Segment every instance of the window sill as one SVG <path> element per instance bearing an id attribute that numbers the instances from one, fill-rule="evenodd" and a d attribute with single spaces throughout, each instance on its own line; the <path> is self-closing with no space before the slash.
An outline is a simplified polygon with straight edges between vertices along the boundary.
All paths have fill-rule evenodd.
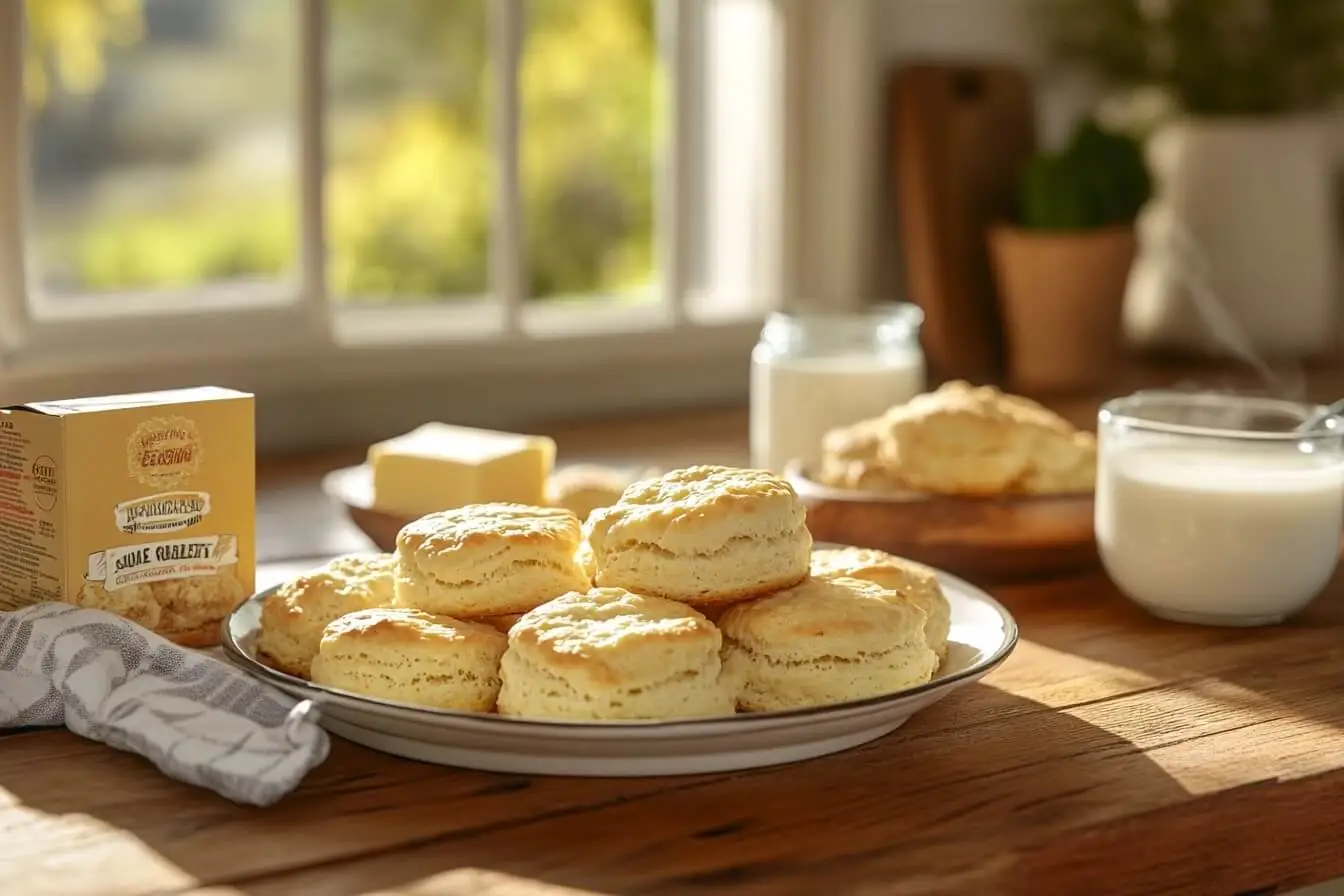
<path id="1" fill-rule="evenodd" d="M 129 392 L 208 383 L 248 390 L 258 395 L 258 448 L 262 452 L 281 453 L 365 443 L 434 419 L 481 426 L 516 427 L 557 419 L 578 419 L 633 410 L 655 410 L 742 403 L 747 397 L 749 357 L 761 326 L 758 319 L 674 328 L 546 335 L 521 334 L 480 340 L 396 342 L 384 338 L 348 345 L 309 341 L 296 333 L 291 345 L 269 338 L 244 354 L 226 352 L 234 340 L 220 340 L 220 349 L 184 359 L 180 352 L 147 358 L 120 354 L 95 357 L 35 352 L 0 372 L 0 406 L 50 398 Z"/>

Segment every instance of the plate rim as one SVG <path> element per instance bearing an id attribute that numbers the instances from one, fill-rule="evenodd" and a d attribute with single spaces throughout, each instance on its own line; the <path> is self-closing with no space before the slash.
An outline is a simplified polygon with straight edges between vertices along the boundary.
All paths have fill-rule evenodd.
<path id="1" fill-rule="evenodd" d="M 981 497 L 965 495 L 946 495 L 912 491 L 898 492 L 870 492 L 827 485 L 812 477 L 808 465 L 796 460 L 787 464 L 782 475 L 804 499 L 825 500 L 839 503 L 860 504 L 916 505 L 934 503 L 973 507 L 1026 507 L 1046 505 L 1078 505 L 1095 502 L 1095 490 L 1046 494 L 1007 494 Z"/>
<path id="2" fill-rule="evenodd" d="M 859 714 L 905 700 L 952 689 L 979 679 L 1003 663 L 1016 648 L 1021 633 L 1018 624 L 1007 608 L 981 588 L 953 574 L 933 568 L 943 586 L 951 585 L 972 600 L 985 604 L 999 616 L 1004 637 L 999 647 L 967 668 L 910 688 L 858 700 L 797 709 L 686 719 L 638 721 L 577 721 L 505 717 L 497 714 L 424 707 L 380 699 L 320 685 L 272 668 L 249 654 L 233 636 L 234 620 L 248 607 L 262 604 L 284 586 L 277 585 L 253 594 L 237 606 L 221 623 L 221 648 L 226 659 L 250 675 L 292 695 L 294 689 L 323 695 L 310 697 L 321 709 L 323 702 L 351 702 L 355 708 L 377 713 L 409 714 L 418 721 L 440 725 L 447 723 L 465 724 L 503 735 L 545 732 L 602 732 L 664 734 L 694 733 L 718 726 L 800 722 L 843 714 Z M 813 548 L 844 546 L 820 543 Z"/>
<path id="3" fill-rule="evenodd" d="M 374 507 L 370 499 L 355 501 L 350 491 L 345 485 L 348 481 L 363 477 L 368 480 L 367 485 L 370 493 L 372 489 L 372 471 L 366 462 L 329 470 L 321 476 L 321 490 L 330 498 L 348 507 L 399 518 L 397 514 L 392 514 Z"/>

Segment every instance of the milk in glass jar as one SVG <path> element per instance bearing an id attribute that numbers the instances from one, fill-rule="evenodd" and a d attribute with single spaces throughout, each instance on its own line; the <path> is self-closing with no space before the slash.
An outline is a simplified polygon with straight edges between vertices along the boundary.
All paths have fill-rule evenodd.
<path id="1" fill-rule="evenodd" d="M 918 306 L 896 302 L 859 313 L 771 314 L 752 353 L 750 393 L 750 446 L 753 466 L 780 472 L 790 461 L 799 460 L 810 466 L 820 461 L 822 438 L 828 430 L 882 414 L 890 407 L 908 400 L 925 390 L 925 363 L 918 339 L 923 316 Z"/>

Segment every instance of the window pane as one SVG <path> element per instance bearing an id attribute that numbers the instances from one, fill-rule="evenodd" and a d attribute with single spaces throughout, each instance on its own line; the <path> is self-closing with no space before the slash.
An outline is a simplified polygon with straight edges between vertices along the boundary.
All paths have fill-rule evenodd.
<path id="1" fill-rule="evenodd" d="M 487 68 L 488 0 L 333 0 L 330 10 L 328 72 L 328 228 L 330 284 L 335 297 L 375 300 L 451 299 L 484 294 L 488 289 L 488 245 L 491 222 L 492 186 Z"/>
<path id="2" fill-rule="evenodd" d="M 543 299 L 597 296 L 631 302 L 654 296 L 654 172 L 665 96 L 657 47 L 655 0 L 531 0 L 520 85 L 522 108 L 521 168 L 530 296 Z"/>
<path id="3" fill-rule="evenodd" d="M 27 0 L 28 36 L 26 66 L 32 187 L 30 259 L 47 294 L 179 288 L 226 281 L 275 278 L 293 267 L 296 243 L 296 8 L 278 0 Z"/>

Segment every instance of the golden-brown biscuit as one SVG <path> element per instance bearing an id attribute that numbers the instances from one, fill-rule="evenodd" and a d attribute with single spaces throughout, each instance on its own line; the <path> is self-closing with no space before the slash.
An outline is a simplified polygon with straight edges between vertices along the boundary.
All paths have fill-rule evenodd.
<path id="1" fill-rule="evenodd" d="M 499 660 L 507 644 L 506 636 L 489 626 L 403 608 L 370 608 L 342 616 L 328 624 L 311 667 L 313 683 L 380 699 L 433 708 L 481 712 L 492 711 L 499 688 Z"/>
<path id="2" fill-rule="evenodd" d="M 849 547 L 837 549 L 822 549 L 814 551 L 812 557 L 812 576 L 820 578 L 857 578 L 877 584 L 917 607 L 925 614 L 925 639 L 940 661 L 946 657 L 950 620 L 950 606 L 942 590 L 935 572 L 927 566 L 876 550 Z"/>
<path id="3" fill-rule="evenodd" d="M 596 465 L 574 465 L 558 471 L 547 481 L 547 504 L 571 510 L 582 522 L 595 509 L 612 505 L 618 500 L 623 492 L 637 477 L 627 472 Z"/>
<path id="4" fill-rule="evenodd" d="M 482 624 L 487 625 L 507 635 L 512 628 L 523 618 L 523 614 L 506 614 L 504 615 L 482 617 L 474 619 L 468 621 L 476 622 Z"/>
<path id="5" fill-rule="evenodd" d="M 405 526 L 397 537 L 396 605 L 459 618 L 472 618 L 522 613 L 571 590 L 586 590 L 592 583 L 581 557 L 582 529 L 574 513 L 564 509 L 499 503 L 472 505 L 431 514 Z"/>
<path id="6" fill-rule="evenodd" d="M 873 493 L 892 494 L 910 491 L 910 486 L 897 474 L 888 469 L 878 461 L 848 461 L 830 457 L 823 457 L 819 471 L 818 482 L 831 488 L 855 490 Z"/>
<path id="7" fill-rule="evenodd" d="M 1018 491 L 1029 480 L 1037 490 L 1056 483 L 1079 484 L 1085 479 L 1095 477 L 1094 459 L 1089 467 L 1083 442 L 1069 423 L 1033 401 L 986 386 L 973 387 L 963 381 L 954 381 L 892 409 L 883 417 L 885 432 L 878 455 L 884 466 L 895 471 L 914 489 L 929 493 L 989 497 Z M 1061 473 L 1030 479 L 1037 470 L 1066 471 L 1073 479 L 1065 479 Z"/>
<path id="8" fill-rule="evenodd" d="M 1040 495 L 1085 493 L 1096 488 L 1097 446 L 1095 437 L 1092 433 L 1082 431 L 1073 433 L 1069 446 L 1056 442 L 1049 443 L 1052 450 L 1038 452 L 1029 468 L 1015 484 L 1012 490 L 1024 494 Z"/>
<path id="9" fill-rule="evenodd" d="M 809 578 L 797 586 L 767 597 L 730 607 L 718 622 L 724 638 L 725 670 L 743 680 L 738 706 L 745 711 L 778 711 L 834 704 L 887 694 L 930 681 L 938 661 L 924 639 L 924 614 L 911 604 L 890 600 L 890 592 L 875 583 L 852 578 Z"/>
<path id="10" fill-rule="evenodd" d="M 787 481 L 766 471 L 713 466 L 695 466 L 631 485 L 614 506 L 594 511 L 584 526 L 597 568 L 593 579 L 598 586 L 623 588 L 641 594 L 663 597 L 698 606 L 748 599 L 796 584 L 808 575 L 812 540 L 805 524 L 805 507 Z"/>
<path id="11" fill-rule="evenodd" d="M 721 656 L 722 637 L 717 628 L 693 608 L 679 602 L 630 593 L 620 588 L 598 588 L 565 595 L 525 614 L 509 633 L 509 646 L 501 662 L 502 685 L 497 702 L 500 714 L 545 719 L 600 720 L 653 720 L 728 715 L 735 711 L 737 684 L 723 674 Z"/>
<path id="12" fill-rule="evenodd" d="M 883 418 L 872 418 L 851 425 L 830 430 L 823 439 L 823 454 L 818 473 L 818 481 L 830 487 L 880 493 L 908 492 L 909 486 L 900 476 L 898 471 L 885 465 L 880 458 L 880 448 L 886 432 Z"/>
<path id="13" fill-rule="evenodd" d="M 257 642 L 257 649 L 270 665 L 289 674 L 307 678 L 326 626 L 335 619 L 355 611 L 388 605 L 392 603 L 396 558 L 390 554 L 356 554 L 337 558 L 317 569 L 286 582 L 263 603 L 260 620 L 261 630 Z"/>

